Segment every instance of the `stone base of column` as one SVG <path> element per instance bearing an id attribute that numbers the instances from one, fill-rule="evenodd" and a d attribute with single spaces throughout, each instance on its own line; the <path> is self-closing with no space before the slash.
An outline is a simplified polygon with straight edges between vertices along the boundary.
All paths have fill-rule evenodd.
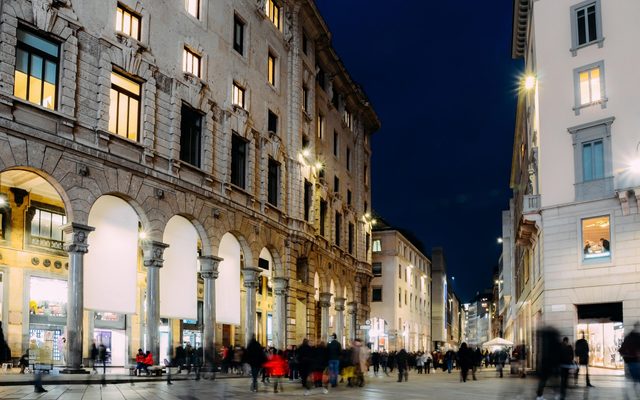
<path id="1" fill-rule="evenodd" d="M 82 368 L 75 369 L 71 368 L 66 368 L 60 371 L 61 374 L 90 374 L 90 371 L 86 369 Z"/>

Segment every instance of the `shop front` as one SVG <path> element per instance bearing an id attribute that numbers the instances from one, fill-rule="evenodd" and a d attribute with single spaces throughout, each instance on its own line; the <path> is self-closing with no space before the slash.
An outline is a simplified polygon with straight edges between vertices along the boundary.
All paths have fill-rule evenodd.
<path id="1" fill-rule="evenodd" d="M 203 315 L 203 302 L 198 300 L 197 305 L 197 319 L 182 319 L 182 334 L 181 336 L 182 340 L 180 344 L 189 344 L 195 349 L 201 348 L 203 345 L 202 339 Z"/>
<path id="2" fill-rule="evenodd" d="M 589 364 L 590 366 L 614 369 L 624 369 L 624 362 L 619 353 L 619 349 L 624 339 L 624 330 L 622 310 L 622 303 L 598 303 L 600 304 L 577 305 L 578 319 L 578 323 L 576 327 L 576 339 L 581 338 L 583 334 L 589 345 Z"/>
<path id="3" fill-rule="evenodd" d="M 94 326 L 93 339 L 98 347 L 101 343 L 105 346 L 107 353 L 106 364 L 113 366 L 125 366 L 128 352 L 127 349 L 127 336 L 126 332 L 127 318 L 125 314 L 121 314 L 110 312 L 94 312 Z"/>
<path id="4" fill-rule="evenodd" d="M 29 348 L 39 348 L 39 360 L 43 362 L 61 365 L 65 364 L 64 354 L 65 350 L 65 342 L 64 338 L 66 326 L 67 306 L 67 280 L 32 276 L 28 278 L 29 296 L 28 304 L 29 314 Z"/>

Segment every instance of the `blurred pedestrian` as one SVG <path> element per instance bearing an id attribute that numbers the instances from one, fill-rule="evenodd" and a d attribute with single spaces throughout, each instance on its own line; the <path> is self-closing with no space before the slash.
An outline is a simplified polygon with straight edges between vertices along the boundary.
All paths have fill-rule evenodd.
<path id="1" fill-rule="evenodd" d="M 560 390 L 560 400 L 564 400 L 566 397 L 566 392 L 568 384 L 569 375 L 570 371 L 574 368 L 574 351 L 569 341 L 568 337 L 564 337 L 562 343 L 562 347 L 560 357 L 560 377 L 561 381 Z"/>
<path id="2" fill-rule="evenodd" d="M 298 360 L 298 368 L 301 380 L 302 385 L 305 390 L 309 389 L 308 380 L 311 370 L 310 368 L 311 360 L 313 356 L 311 347 L 309 343 L 308 339 L 303 339 L 302 343 L 297 350 Z"/>
<path id="3" fill-rule="evenodd" d="M 580 366 L 584 366 L 585 371 L 586 375 L 586 387 L 594 387 L 590 381 L 588 365 L 589 363 L 589 347 L 588 342 L 585 338 L 585 334 L 583 330 L 581 333 L 582 336 L 581 339 L 577 340 L 575 344 L 575 354 L 578 359 L 578 366 L 575 372 L 575 378 L 576 386 L 578 383 L 578 377 L 580 369 Z"/>
<path id="4" fill-rule="evenodd" d="M 408 355 L 405 349 L 403 347 L 396 355 L 396 360 L 398 371 L 398 378 L 397 382 L 407 381 L 408 381 Z"/>
<path id="5" fill-rule="evenodd" d="M 635 322 L 633 331 L 626 336 L 619 350 L 620 355 L 622 356 L 627 367 L 627 371 L 632 380 L 632 387 L 635 392 L 636 390 L 636 386 L 640 384 L 640 322 Z"/>
<path id="6" fill-rule="evenodd" d="M 458 353 L 458 364 L 460 368 L 461 372 L 461 381 L 466 382 L 467 380 L 469 369 L 471 369 L 473 364 L 474 353 L 472 351 L 468 346 L 466 342 L 463 342 L 460 346 Z"/>
<path id="7" fill-rule="evenodd" d="M 538 333 L 538 375 L 539 381 L 536 394 L 537 394 L 537 400 L 544 400 L 543 392 L 548 380 L 554 375 L 555 371 L 557 371 L 560 364 L 560 356 L 562 353 L 562 346 L 559 339 L 559 333 L 555 328 L 549 327 L 544 327 Z"/>
<path id="8" fill-rule="evenodd" d="M 99 352 L 94 339 L 91 345 L 89 353 L 90 357 L 90 363 L 92 368 L 92 372 L 96 374 L 97 374 L 96 363 L 98 358 L 98 354 Z"/>
<path id="9" fill-rule="evenodd" d="M 246 359 L 251 368 L 251 376 L 252 380 L 251 387 L 251 391 L 257 392 L 258 388 L 257 380 L 260 369 L 266 360 L 263 349 L 259 342 L 258 343 L 254 334 L 251 339 L 247 347 L 246 352 Z"/>
<path id="10" fill-rule="evenodd" d="M 337 335 L 334 333 L 331 337 L 332 339 L 327 346 L 328 358 L 329 379 L 332 388 L 337 386 L 337 379 L 340 369 L 340 358 L 342 347 L 337 340 Z"/>

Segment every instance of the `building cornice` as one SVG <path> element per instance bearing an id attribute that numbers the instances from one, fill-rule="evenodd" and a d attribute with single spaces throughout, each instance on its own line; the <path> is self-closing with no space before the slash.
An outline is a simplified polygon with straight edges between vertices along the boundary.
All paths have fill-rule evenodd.
<path id="1" fill-rule="evenodd" d="M 531 8 L 530 0 L 513 0 L 513 17 L 512 40 L 512 58 L 516 59 L 524 56 L 526 47 L 528 26 Z"/>

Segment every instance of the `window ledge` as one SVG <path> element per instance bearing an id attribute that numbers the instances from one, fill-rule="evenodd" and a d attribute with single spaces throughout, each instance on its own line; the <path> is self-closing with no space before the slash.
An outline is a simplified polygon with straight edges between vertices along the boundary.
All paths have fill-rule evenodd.
<path id="1" fill-rule="evenodd" d="M 603 110 L 604 109 L 606 108 L 606 103 L 608 102 L 608 98 L 605 97 L 600 100 L 593 102 L 585 104 L 578 105 L 573 107 L 576 116 L 580 115 L 581 110 L 589 107 L 594 106 L 599 104 Z"/>
<path id="2" fill-rule="evenodd" d="M 62 121 L 69 126 L 73 126 L 77 120 L 74 118 L 54 109 L 54 110 L 44 107 L 40 105 L 23 99 L 12 95 L 10 97 L 14 103 L 16 102 L 34 109 L 39 110 L 60 118 L 66 121 Z"/>
<path id="3" fill-rule="evenodd" d="M 189 72 L 183 71 L 184 80 L 188 83 L 195 85 L 199 85 L 202 87 L 206 86 L 206 83 L 204 79 L 194 74 Z"/>
<path id="4" fill-rule="evenodd" d="M 307 121 L 307 122 L 311 122 L 313 120 L 313 116 L 307 111 L 308 110 L 302 109 L 303 116 L 304 116 Z"/>
<path id="5" fill-rule="evenodd" d="M 185 168 L 201 174 L 208 175 L 208 173 L 200 167 L 197 166 L 186 161 L 184 161 L 179 159 L 175 159 L 171 161 L 178 164 L 181 168 Z"/>
<path id="6" fill-rule="evenodd" d="M 581 255 L 581 262 L 580 267 L 585 268 L 604 268 L 613 267 L 614 265 L 611 254 L 610 256 L 605 256 L 597 258 L 585 259 Z"/>
<path id="7" fill-rule="evenodd" d="M 232 183 L 229 183 L 226 185 L 229 190 L 241 193 L 248 196 L 249 197 L 253 198 L 253 195 L 244 188 L 243 188 Z"/>
<path id="8" fill-rule="evenodd" d="M 115 32 L 116 38 L 118 43 L 128 45 L 126 46 L 133 47 L 130 45 L 136 45 L 141 51 L 148 51 L 149 47 L 145 44 L 139 40 L 122 32 Z"/>
<path id="9" fill-rule="evenodd" d="M 602 37 L 598 39 L 591 42 L 587 43 L 574 47 L 570 48 L 570 52 L 571 52 L 573 57 L 577 56 L 578 49 L 579 50 L 588 47 L 592 45 L 597 44 L 598 48 L 602 48 L 605 39 L 606 38 Z"/>

